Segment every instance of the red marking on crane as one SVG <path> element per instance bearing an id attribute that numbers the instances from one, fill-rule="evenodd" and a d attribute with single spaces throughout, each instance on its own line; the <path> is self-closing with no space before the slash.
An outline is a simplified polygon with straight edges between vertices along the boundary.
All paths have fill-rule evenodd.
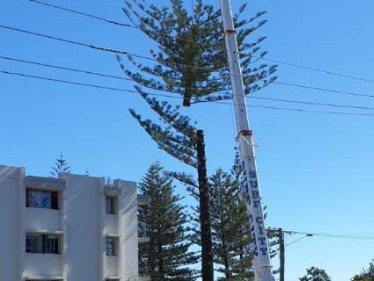
<path id="1" fill-rule="evenodd" d="M 242 130 L 238 133 L 238 137 L 239 135 L 248 136 L 252 136 L 252 130 Z"/>
<path id="2" fill-rule="evenodd" d="M 236 30 L 225 30 L 225 32 L 223 33 L 228 34 L 236 34 Z"/>

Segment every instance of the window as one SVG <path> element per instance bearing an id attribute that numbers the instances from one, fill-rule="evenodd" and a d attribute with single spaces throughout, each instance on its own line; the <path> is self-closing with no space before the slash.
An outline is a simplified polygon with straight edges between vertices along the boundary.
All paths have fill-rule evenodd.
<path id="1" fill-rule="evenodd" d="M 64 281 L 61 279 L 25 279 L 28 281 Z"/>
<path id="2" fill-rule="evenodd" d="M 118 198 L 113 196 L 106 196 L 105 200 L 106 208 L 106 214 L 117 214 L 118 212 Z"/>
<path id="3" fill-rule="evenodd" d="M 58 192 L 56 191 L 41 190 L 28 188 L 26 190 L 26 207 L 36 208 L 57 209 L 58 209 Z"/>
<path id="4" fill-rule="evenodd" d="M 26 236 L 26 253 L 49 254 L 60 254 L 61 252 L 60 247 L 61 236 L 60 234 L 42 233 L 27 233 Z"/>
<path id="5" fill-rule="evenodd" d="M 28 281 L 64 281 L 61 279 L 25 279 Z"/>
<path id="6" fill-rule="evenodd" d="M 117 237 L 113 237 L 110 236 L 106 237 L 106 256 L 117 256 L 118 254 L 118 239 Z"/>

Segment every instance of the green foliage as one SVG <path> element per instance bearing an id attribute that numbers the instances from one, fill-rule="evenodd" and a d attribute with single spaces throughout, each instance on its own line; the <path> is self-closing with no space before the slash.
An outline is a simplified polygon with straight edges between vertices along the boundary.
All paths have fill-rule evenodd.
<path id="1" fill-rule="evenodd" d="M 331 281 L 331 279 L 325 271 L 326 270 L 324 270 L 314 266 L 307 269 L 307 274 L 299 279 L 301 281 Z"/>
<path id="2" fill-rule="evenodd" d="M 157 144 L 159 148 L 163 150 L 175 158 L 193 167 L 197 167 L 196 143 L 195 136 L 196 129 L 192 123 L 190 118 L 179 113 L 179 106 L 174 107 L 166 102 L 160 102 L 154 98 L 152 98 L 138 88 L 141 95 L 151 108 L 153 110 L 159 115 L 160 122 L 156 123 L 150 119 L 145 119 L 134 110 L 130 109 L 131 114 L 139 123 Z"/>
<path id="3" fill-rule="evenodd" d="M 211 195 L 213 241 L 215 262 L 218 266 L 217 270 L 224 274 L 224 280 L 253 280 L 253 274 L 251 270 L 251 264 L 252 258 L 250 254 L 250 231 L 248 219 L 244 203 L 239 198 L 240 187 L 239 182 L 235 181 L 233 176 L 218 168 L 215 174 L 210 177 Z"/>
<path id="4" fill-rule="evenodd" d="M 63 154 L 60 154 L 60 156 L 57 160 L 56 158 L 55 166 L 52 167 L 52 171 L 50 173 L 51 176 L 57 178 L 58 178 L 60 172 L 61 173 L 70 173 L 70 167 L 67 162 L 64 158 Z"/>
<path id="5" fill-rule="evenodd" d="M 183 105 L 188 107 L 191 103 L 216 100 L 229 99 L 233 96 L 230 91 L 230 76 L 225 49 L 221 11 L 210 5 L 204 4 L 202 0 L 195 1 L 192 14 L 184 8 L 182 0 L 170 0 L 170 7 L 158 7 L 153 4 L 149 4 L 144 0 L 126 0 L 124 10 L 125 16 L 157 45 L 157 50 L 151 48 L 150 53 L 152 60 L 141 62 L 140 58 L 129 55 L 123 58 L 118 57 L 125 74 L 139 85 L 157 91 L 176 93 L 183 97 Z M 277 66 L 255 63 L 265 56 L 267 52 L 262 52 L 259 45 L 266 37 L 260 37 L 255 42 L 247 43 L 247 37 L 267 22 L 261 19 L 266 12 L 260 12 L 251 18 L 242 15 L 247 5 L 243 5 L 234 17 L 234 22 L 237 30 L 238 48 L 240 52 L 244 85 L 246 94 L 256 91 L 268 85 L 276 79 L 274 75 Z"/>
<path id="6" fill-rule="evenodd" d="M 374 265 L 373 260 L 371 263 L 370 261 L 369 267 L 368 269 L 364 269 L 361 273 L 354 276 L 351 280 L 352 281 L 374 281 Z"/>
<path id="7" fill-rule="evenodd" d="M 191 244 L 188 239 L 189 235 L 187 226 L 188 218 L 185 207 L 180 204 L 181 197 L 175 194 L 174 189 L 175 189 L 170 176 L 164 174 L 163 167 L 158 163 L 154 163 L 150 167 L 139 185 L 140 192 L 150 197 L 150 205 L 139 206 L 139 221 L 146 222 L 147 228 L 147 235 L 150 239 L 148 243 L 140 243 L 139 250 L 140 264 L 147 267 L 146 273 L 150 275 L 152 281 L 190 281 L 194 280 L 194 271 L 190 266 L 196 262 L 196 256 L 189 249 Z"/>
<path id="8" fill-rule="evenodd" d="M 212 237 L 215 271 L 220 273 L 218 280 L 242 280 L 253 281 L 252 262 L 252 258 L 250 248 L 250 233 L 248 219 L 245 206 L 240 195 L 241 190 L 240 186 L 242 171 L 240 166 L 238 157 L 236 157 L 235 163 L 230 173 L 224 171 L 219 168 L 213 175 L 209 177 L 209 192 L 211 216 Z M 199 246 L 201 243 L 198 224 L 199 207 L 194 207 L 194 217 L 192 226 L 195 233 L 193 242 Z M 198 200 L 197 189 L 192 185 L 189 190 L 195 199 Z"/>

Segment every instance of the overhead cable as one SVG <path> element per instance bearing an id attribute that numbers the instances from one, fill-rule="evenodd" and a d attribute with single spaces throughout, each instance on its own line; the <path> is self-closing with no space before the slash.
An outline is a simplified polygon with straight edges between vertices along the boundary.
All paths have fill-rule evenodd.
<path id="1" fill-rule="evenodd" d="M 293 67 L 306 70 L 325 74 L 355 80 L 372 83 L 374 83 L 373 79 L 364 78 L 352 75 L 344 74 L 339 73 L 331 71 L 303 65 L 287 62 L 271 58 L 266 58 L 262 56 L 257 56 L 252 54 L 244 56 L 248 56 L 266 61 Z M 92 18 L 98 20 L 117 25 L 125 27 L 128 27 L 140 30 L 140 28 L 132 25 L 126 24 L 103 18 L 102 17 L 87 13 L 62 7 L 62 6 L 53 5 L 42 1 L 34 0 L 28 0 L 28 1 L 53 8 L 80 15 Z M 167 34 L 164 35 L 172 37 Z M 188 42 L 188 39 L 184 40 Z"/>
<path id="2" fill-rule="evenodd" d="M 24 34 L 28 34 L 28 35 L 40 37 L 71 44 L 79 46 L 93 49 L 98 51 L 102 51 L 112 53 L 119 55 L 122 55 L 131 56 L 147 60 L 153 61 L 157 61 L 156 59 L 132 53 L 125 51 L 109 48 L 98 46 L 91 44 L 80 42 L 74 40 L 68 39 L 63 38 L 50 35 L 44 34 L 38 32 L 28 31 L 23 29 L 2 25 L 0 23 L 0 28 L 2 28 L 13 31 L 19 32 Z M 215 72 L 215 70 L 202 67 L 192 66 L 187 65 L 174 62 L 171 62 L 175 65 L 180 65 L 193 68 L 195 69 L 199 69 L 206 72 Z"/>
<path id="3" fill-rule="evenodd" d="M 25 74 L 17 72 L 12 72 L 4 70 L 0 70 L 0 73 L 28 78 L 32 78 L 37 79 L 49 81 L 63 83 L 67 84 L 74 85 L 89 87 L 107 90 L 113 91 L 126 92 L 137 93 L 137 92 L 133 90 L 129 90 L 112 87 L 103 86 L 92 84 L 64 80 L 35 75 Z"/>
<path id="4" fill-rule="evenodd" d="M 123 27 L 132 28 L 138 29 L 138 27 L 128 24 L 123 23 L 108 19 L 98 16 L 84 12 L 79 11 L 71 9 L 66 8 L 52 4 L 46 2 L 34 0 L 28 0 L 28 1 L 36 3 L 42 5 L 52 8 L 56 9 L 61 10 L 72 13 L 91 18 L 108 23 L 116 25 Z"/>
<path id="5" fill-rule="evenodd" d="M 120 76 L 117 76 L 108 74 L 100 73 L 87 70 L 85 70 L 74 68 L 61 66 L 49 64 L 28 60 L 14 58 L 7 56 L 0 56 L 0 60 L 1 59 L 18 62 L 35 65 L 62 70 L 69 71 L 91 75 L 98 76 L 106 78 L 120 79 L 121 80 L 134 81 L 131 79 Z"/>
<path id="6" fill-rule="evenodd" d="M 123 51 L 94 45 L 80 42 L 68 39 L 58 37 L 39 33 L 25 30 L 8 26 L 0 25 L 0 28 L 2 28 L 31 35 L 45 38 L 62 42 L 76 45 L 89 48 L 100 51 L 108 52 L 118 54 L 127 55 L 144 59 L 152 61 L 158 61 L 152 58 L 127 52 L 128 51 Z M 370 98 L 374 98 L 374 95 L 363 94 L 352 92 L 323 88 L 291 83 L 284 82 L 274 81 L 275 84 L 290 86 L 319 91 L 330 92 L 350 95 Z M 215 71 L 203 67 L 187 66 L 189 65 L 179 64 L 175 63 L 175 65 L 182 65 L 209 72 L 215 72 Z M 230 73 L 226 75 L 231 75 Z"/>
<path id="7" fill-rule="evenodd" d="M 350 95 L 355 96 L 371 98 L 374 98 L 374 95 L 364 94 L 354 92 L 337 90 L 333 89 L 317 87 L 300 84 L 284 82 L 276 81 L 272 82 L 275 84 L 277 84 L 287 86 L 295 87 L 312 90 L 325 92 L 329 92 L 333 93 Z"/>
<path id="8" fill-rule="evenodd" d="M 262 60 L 271 62 L 284 65 L 302 69 L 326 74 L 335 76 L 343 78 L 348 78 L 353 80 L 357 80 L 365 82 L 374 83 L 374 80 L 360 77 L 346 74 L 343 74 L 326 70 L 321 69 L 292 63 L 287 62 L 270 58 L 260 57 L 254 55 L 251 57 L 254 57 Z"/>
<path id="9" fill-rule="evenodd" d="M 336 238 L 347 239 L 366 240 L 374 240 L 374 234 L 361 235 L 359 234 L 348 234 L 328 233 L 323 233 L 305 232 L 289 230 L 284 230 L 284 233 L 291 234 L 300 234 L 305 235 L 309 237 L 316 236 L 323 237 Z"/>
<path id="10" fill-rule="evenodd" d="M 61 83 L 73 85 L 89 87 L 106 90 L 119 92 L 138 93 L 137 91 L 112 87 L 109 87 L 92 84 L 64 80 L 35 75 L 23 74 L 25 73 L 12 72 L 4 70 L 0 70 L 0 73 L 26 78 L 30 78 L 48 81 Z M 373 118 L 374 114 L 365 113 L 345 112 L 331 111 L 313 110 L 309 110 L 294 108 L 287 108 L 271 106 L 253 105 L 247 105 L 247 107 L 252 108 L 261 108 L 274 110 L 289 111 L 299 112 L 306 113 L 316 113 L 325 114 L 340 115 L 363 116 L 369 116 Z M 174 96 L 170 95 L 156 94 L 153 93 L 148 95 L 159 96 L 169 98 L 181 99 L 181 96 Z M 227 105 L 231 106 L 233 103 L 229 103 L 220 101 L 212 101 L 212 103 Z"/>
<path id="11" fill-rule="evenodd" d="M 31 31 L 28 31 L 23 29 L 2 25 L 0 23 L 0 28 L 2 28 L 22 33 L 30 35 L 35 36 L 41 37 L 53 40 L 71 44 L 89 48 L 93 49 L 112 53 L 125 55 L 129 55 L 140 58 L 150 60 L 154 60 L 154 59 L 147 57 L 139 55 L 138 55 L 124 51 L 107 48 L 94 45 L 80 42 L 73 40 L 58 37 L 54 36 Z"/>
<path id="12" fill-rule="evenodd" d="M 0 59 L 23 63 L 28 64 L 36 65 L 60 70 L 69 71 L 91 75 L 107 78 L 120 79 L 118 80 L 134 81 L 131 79 L 120 76 L 117 76 L 109 74 L 96 72 L 74 68 L 67 67 L 63 66 L 48 64 L 40 62 L 30 60 L 26 60 L 7 56 L 1 56 L 0 54 Z M 265 97 L 259 97 L 251 95 L 245 96 L 250 99 L 264 100 L 280 102 L 317 106 L 324 106 L 342 108 L 356 109 L 365 110 L 374 110 L 374 107 L 360 106 L 349 105 L 345 105 L 333 103 L 326 103 L 314 102 L 302 101 L 286 99 L 275 98 Z"/>

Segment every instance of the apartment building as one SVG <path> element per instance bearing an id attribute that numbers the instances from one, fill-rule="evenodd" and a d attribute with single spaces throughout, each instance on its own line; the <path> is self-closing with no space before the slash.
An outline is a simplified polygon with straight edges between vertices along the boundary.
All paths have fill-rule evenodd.
<path id="1" fill-rule="evenodd" d="M 116 179 L 111 185 L 106 185 L 104 178 L 92 177 L 84 175 L 62 174 L 58 179 L 45 177 L 26 176 L 25 168 L 0 166 L 0 280 L 15 281 L 127 281 L 138 279 L 138 228 L 137 215 L 138 197 L 135 183 Z"/>

